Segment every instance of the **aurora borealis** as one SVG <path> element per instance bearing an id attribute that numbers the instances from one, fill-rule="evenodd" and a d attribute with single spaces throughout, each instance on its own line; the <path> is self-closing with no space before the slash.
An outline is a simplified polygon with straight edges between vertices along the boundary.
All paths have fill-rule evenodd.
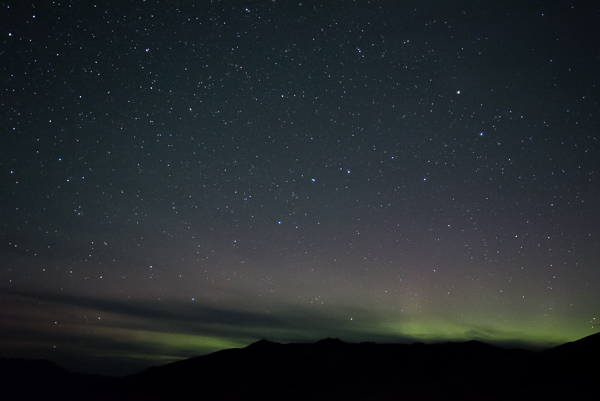
<path id="1" fill-rule="evenodd" d="M 127 374 L 155 365 L 257 341 L 302 342 L 334 337 L 347 341 L 401 342 L 471 340 L 531 347 L 551 346 L 595 333 L 600 303 L 599 66 L 599 6 L 565 2 L 503 2 L 493 5 L 468 2 L 386 1 L 289 2 L 285 1 L 60 1 L 0 2 L 2 138 L 0 148 L 2 202 L 0 206 L 0 356 L 50 359 L 73 371 Z"/>

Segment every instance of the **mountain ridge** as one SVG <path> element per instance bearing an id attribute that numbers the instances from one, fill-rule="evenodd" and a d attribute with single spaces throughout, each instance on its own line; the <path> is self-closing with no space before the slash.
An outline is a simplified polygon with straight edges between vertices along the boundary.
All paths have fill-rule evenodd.
<path id="1" fill-rule="evenodd" d="M 596 334 L 541 352 L 504 348 L 478 341 L 452 342 L 429 344 L 407 344 L 347 343 L 338 339 L 328 338 L 312 343 L 297 343 L 283 344 L 262 339 L 243 348 L 226 349 L 217 352 L 147 369 L 135 374 L 117 378 L 72 373 L 51 362 L 0 359 L 0 375 L 9 379 L 0 398 L 8 400 L 42 399 L 85 400 L 182 400 L 203 399 L 207 400 L 288 399 L 294 400 L 335 399 L 351 400 L 401 398 L 408 399 L 485 399 L 492 400 L 542 398 L 552 400 L 564 397 L 573 399 L 573 392 L 593 383 L 597 370 L 587 368 L 586 361 L 599 355 L 600 334 Z M 37 388 L 29 383 L 42 383 Z"/>

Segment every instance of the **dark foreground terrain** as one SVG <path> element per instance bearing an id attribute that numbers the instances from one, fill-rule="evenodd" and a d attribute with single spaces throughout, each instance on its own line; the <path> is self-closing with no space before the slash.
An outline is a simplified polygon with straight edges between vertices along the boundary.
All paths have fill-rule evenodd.
<path id="1" fill-rule="evenodd" d="M 399 345 L 395 344 L 380 345 L 372 343 L 350 344 L 334 339 L 326 339 L 313 344 L 280 344 L 263 340 L 242 349 L 230 349 L 153 368 L 121 378 L 71 373 L 50 362 L 0 359 L 0 399 L 5 400 L 526 400 L 577 400 L 598 393 L 597 385 L 600 371 L 600 333 L 541 352 L 503 349 L 475 341 L 460 343 Z"/>

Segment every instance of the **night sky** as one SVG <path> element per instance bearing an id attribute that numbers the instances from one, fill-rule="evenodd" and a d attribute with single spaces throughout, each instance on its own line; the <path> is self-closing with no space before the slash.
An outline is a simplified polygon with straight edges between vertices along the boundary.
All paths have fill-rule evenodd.
<path id="1" fill-rule="evenodd" d="M 552 346 L 598 332 L 600 320 L 600 30 L 600 7 L 592 2 L 546 1 L 531 2 L 345 1 L 310 2 L 274 1 L 16 1 L 0 1 L 0 356 L 50 359 L 73 371 L 121 374 L 230 347 L 242 347 L 262 338 L 282 342 L 309 342 L 332 336 L 350 342 L 482 341 L 531 347 Z"/>

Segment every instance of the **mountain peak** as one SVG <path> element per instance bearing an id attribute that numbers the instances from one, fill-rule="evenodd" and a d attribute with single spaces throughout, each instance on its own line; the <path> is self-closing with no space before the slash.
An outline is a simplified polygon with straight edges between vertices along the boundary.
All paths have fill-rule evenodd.
<path id="1" fill-rule="evenodd" d="M 326 338 L 315 343 L 315 345 L 326 346 L 339 346 L 347 344 L 338 338 Z"/>
<path id="2" fill-rule="evenodd" d="M 280 345 L 280 343 L 270 341 L 265 339 L 262 339 L 249 345 L 246 348 L 258 349 L 266 347 L 274 346 L 275 345 Z"/>

